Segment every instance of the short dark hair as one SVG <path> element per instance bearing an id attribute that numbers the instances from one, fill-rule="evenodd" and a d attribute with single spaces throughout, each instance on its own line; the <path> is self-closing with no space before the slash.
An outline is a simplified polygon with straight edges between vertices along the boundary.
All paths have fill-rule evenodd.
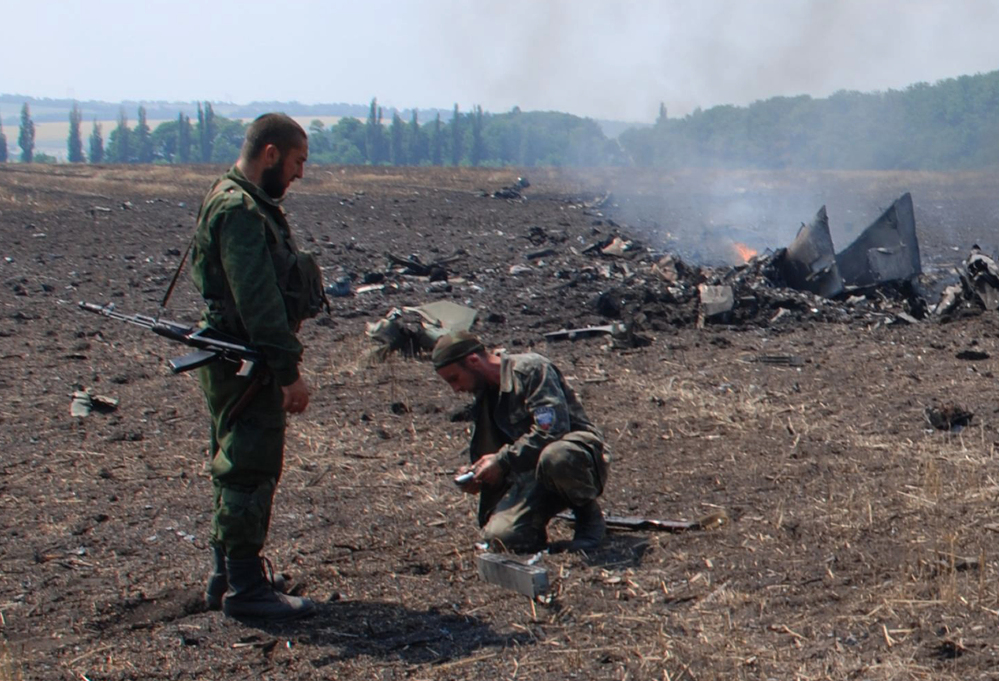
<path id="1" fill-rule="evenodd" d="M 247 160 L 255 159 L 269 143 L 275 145 L 283 155 L 293 148 L 299 146 L 308 141 L 308 136 L 302 127 L 289 116 L 283 113 L 267 113 L 258 117 L 248 126 L 240 155 Z"/>

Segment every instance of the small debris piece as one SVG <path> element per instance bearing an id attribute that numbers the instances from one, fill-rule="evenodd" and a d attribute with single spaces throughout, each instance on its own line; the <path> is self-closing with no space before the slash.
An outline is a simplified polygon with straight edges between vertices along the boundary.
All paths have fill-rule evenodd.
<path id="1" fill-rule="evenodd" d="M 634 531 L 639 530 L 656 530 L 677 533 L 693 530 L 706 530 L 722 526 L 731 521 L 728 513 L 723 509 L 693 521 L 657 519 L 633 516 L 625 516 L 605 515 L 605 523 L 609 529 Z M 559 512 L 554 518 L 571 522 L 575 521 L 574 516 L 568 512 Z"/>
<path id="2" fill-rule="evenodd" d="M 344 275 L 334 281 L 333 283 L 326 287 L 325 292 L 329 295 L 335 297 L 347 297 L 353 294 L 352 293 L 351 280 L 349 276 Z"/>
<path id="3" fill-rule="evenodd" d="M 119 404 L 119 399 L 101 395 L 93 395 L 87 390 L 77 390 L 72 395 L 72 400 L 70 408 L 70 412 L 72 416 L 81 417 L 87 417 L 94 411 L 101 413 L 109 413 L 116 410 Z"/>
<path id="4" fill-rule="evenodd" d="M 531 261 L 547 257 L 556 255 L 557 251 L 553 248 L 545 248 L 540 250 L 527 253 L 524 256 L 525 259 Z"/>
<path id="5" fill-rule="evenodd" d="M 601 249 L 601 251 L 604 255 L 617 256 L 619 257 L 624 256 L 625 252 L 632 247 L 632 242 L 623 240 L 620 236 L 615 236 L 612 241 Z"/>
<path id="6" fill-rule="evenodd" d="M 969 425 L 973 417 L 973 413 L 962 408 L 952 403 L 940 407 L 934 406 L 926 407 L 925 413 L 928 423 L 936 429 L 945 431 L 959 429 Z"/>
<path id="7" fill-rule="evenodd" d="M 533 599 L 547 592 L 549 587 L 548 570 L 538 565 L 528 565 L 508 555 L 491 553 L 484 553 L 477 556 L 477 567 L 480 578 L 484 581 L 525 595 Z"/>
<path id="8" fill-rule="evenodd" d="M 92 401 L 90 395 L 84 391 L 75 391 L 72 395 L 72 400 L 70 408 L 71 415 L 77 417 L 88 417 L 92 408 Z"/>
<path id="9" fill-rule="evenodd" d="M 700 284 L 698 288 L 703 316 L 706 320 L 721 316 L 731 312 L 735 304 L 734 293 L 731 286 L 713 286 L 705 284 Z"/>
<path id="10" fill-rule="evenodd" d="M 619 323 L 613 324 L 573 329 L 563 329 L 543 334 L 546 341 L 574 340 L 607 334 L 613 335 L 625 331 L 624 325 Z"/>
<path id="11" fill-rule="evenodd" d="M 990 357 L 989 353 L 983 351 L 965 350 L 960 352 L 956 353 L 956 358 L 958 359 L 970 361 L 979 361 L 989 359 Z"/>
<path id="12" fill-rule="evenodd" d="M 983 306 L 988 311 L 994 311 L 999 308 L 999 267 L 993 259 L 982 253 L 980 247 L 976 244 L 972 248 L 970 253 L 964 264 L 971 287 Z"/>
<path id="13" fill-rule="evenodd" d="M 799 356 L 793 355 L 764 355 L 753 356 L 749 361 L 773 365 L 778 365 L 794 367 L 801 367 L 805 365 L 804 359 Z"/>

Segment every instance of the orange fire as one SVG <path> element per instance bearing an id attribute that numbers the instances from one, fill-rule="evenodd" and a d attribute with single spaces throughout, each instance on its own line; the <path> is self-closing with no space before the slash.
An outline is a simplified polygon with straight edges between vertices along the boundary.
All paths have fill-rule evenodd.
<path id="1" fill-rule="evenodd" d="M 747 263 L 752 258 L 758 254 L 758 251 L 742 243 L 734 242 L 733 245 L 735 251 L 743 263 Z"/>

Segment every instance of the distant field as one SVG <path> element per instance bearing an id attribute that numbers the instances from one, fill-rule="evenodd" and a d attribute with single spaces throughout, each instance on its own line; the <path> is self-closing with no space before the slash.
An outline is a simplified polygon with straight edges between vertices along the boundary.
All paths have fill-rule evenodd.
<path id="1" fill-rule="evenodd" d="M 69 130 L 68 116 L 66 121 L 35 122 L 35 153 L 44 153 L 55 157 L 61 161 L 65 161 L 67 156 L 67 141 Z M 9 156 L 13 159 L 19 157 L 21 150 L 17 143 L 19 128 L 8 123 L 3 129 L 7 139 Z M 313 120 L 319 119 L 328 127 L 336 124 L 341 117 L 337 116 L 318 116 L 316 117 L 294 117 L 306 130 Z M 84 140 L 84 152 L 88 153 L 88 140 L 93 128 L 93 121 L 84 119 L 80 129 Z M 98 120 L 106 144 L 111 131 L 117 126 L 117 120 Z M 148 124 L 152 130 L 165 121 L 161 120 L 149 120 Z M 137 119 L 129 117 L 129 126 L 134 128 Z"/>

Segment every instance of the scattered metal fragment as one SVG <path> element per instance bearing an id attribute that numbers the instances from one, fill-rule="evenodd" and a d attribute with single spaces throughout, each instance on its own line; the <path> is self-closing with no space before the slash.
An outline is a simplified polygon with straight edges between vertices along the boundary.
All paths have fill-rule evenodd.
<path id="1" fill-rule="evenodd" d="M 524 254 L 524 259 L 531 261 L 547 257 L 556 255 L 557 251 L 553 248 L 545 248 L 540 250 L 534 251 Z"/>
<path id="2" fill-rule="evenodd" d="M 118 407 L 120 400 L 109 396 L 91 394 L 89 390 L 77 390 L 72 393 L 72 401 L 70 407 L 70 412 L 72 416 L 79 417 L 87 417 L 94 411 L 101 413 L 109 413 L 115 411 Z"/>
<path id="3" fill-rule="evenodd" d="M 718 286 L 699 284 L 698 289 L 700 295 L 701 313 L 704 320 L 711 320 L 726 315 L 731 312 L 735 304 L 734 289 L 729 285 Z"/>
<path id="4" fill-rule="evenodd" d="M 632 516 L 605 515 L 605 523 L 609 529 L 634 531 L 639 530 L 657 530 L 676 533 L 694 530 L 704 530 L 719 527 L 731 521 L 726 510 L 722 509 L 693 521 L 675 520 L 666 520 Z M 574 516 L 569 512 L 559 512 L 554 518 L 574 523 Z"/>
<path id="5" fill-rule="evenodd" d="M 526 564 L 507 554 L 483 553 L 476 557 L 478 573 L 481 579 L 487 582 L 525 595 L 533 599 L 547 592 L 549 588 L 548 572 L 544 567 L 534 564 Z"/>
<path id="6" fill-rule="evenodd" d="M 999 309 L 999 268 L 994 259 L 982 253 L 980 248 L 976 243 L 972 248 L 970 253 L 964 264 L 966 279 L 966 284 L 981 303 L 985 310 L 992 311 Z"/>
<path id="7" fill-rule="evenodd" d="M 401 352 L 407 356 L 412 356 L 422 351 L 431 350 L 441 335 L 454 331 L 469 330 L 474 323 L 477 316 L 477 310 L 449 301 L 435 301 L 421 306 L 393 308 L 383 319 L 366 324 L 366 334 L 379 345 L 369 353 L 369 360 L 383 361 L 393 352 Z M 413 313 L 421 319 L 419 324 L 407 324 L 403 313 Z"/>
<path id="8" fill-rule="evenodd" d="M 621 333 L 625 331 L 625 325 L 620 323 L 613 323 L 613 324 L 572 329 L 564 329 L 543 334 L 546 341 L 576 340 L 601 335 Z"/>

